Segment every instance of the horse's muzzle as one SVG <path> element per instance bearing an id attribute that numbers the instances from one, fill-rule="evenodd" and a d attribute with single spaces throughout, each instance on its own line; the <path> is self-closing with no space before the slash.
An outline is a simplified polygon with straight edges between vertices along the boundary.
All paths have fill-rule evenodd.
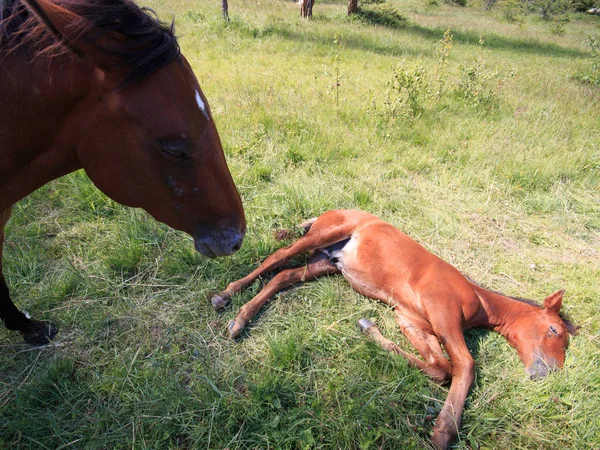
<path id="1" fill-rule="evenodd" d="M 538 380 L 544 378 L 551 372 L 557 370 L 558 366 L 557 362 L 553 357 L 549 362 L 537 356 L 533 363 L 527 368 L 527 372 L 530 376 L 530 380 Z"/>
<path id="2" fill-rule="evenodd" d="M 236 228 L 227 226 L 212 230 L 207 233 L 198 232 L 194 236 L 195 247 L 198 252 L 207 257 L 212 258 L 231 255 L 241 248 L 245 233 Z"/>

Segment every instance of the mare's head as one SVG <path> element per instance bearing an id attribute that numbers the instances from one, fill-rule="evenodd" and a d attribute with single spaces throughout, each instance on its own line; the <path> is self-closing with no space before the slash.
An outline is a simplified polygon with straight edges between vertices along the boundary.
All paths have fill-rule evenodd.
<path id="1" fill-rule="evenodd" d="M 568 346 L 569 335 L 575 335 L 578 329 L 570 321 L 560 317 L 560 312 L 564 290 L 560 290 L 545 298 L 543 307 L 536 306 L 531 310 L 518 316 L 511 324 L 509 332 L 511 344 L 516 347 L 519 355 L 532 379 L 543 378 L 551 371 L 562 368 L 564 363 L 566 350 Z"/>
<path id="2" fill-rule="evenodd" d="M 129 0 L 60 0 L 22 0 L 35 14 L 38 28 L 46 28 L 45 39 L 71 53 L 86 86 L 85 94 L 78 101 L 67 119 L 68 136 L 64 137 L 65 147 L 74 148 L 82 166 L 95 185 L 115 201 L 130 206 L 143 208 L 158 220 L 192 235 L 198 252 L 210 257 L 229 255 L 240 248 L 246 228 L 242 204 L 226 163 L 221 144 L 207 101 L 190 66 L 180 52 L 172 28 L 160 22 Z"/>

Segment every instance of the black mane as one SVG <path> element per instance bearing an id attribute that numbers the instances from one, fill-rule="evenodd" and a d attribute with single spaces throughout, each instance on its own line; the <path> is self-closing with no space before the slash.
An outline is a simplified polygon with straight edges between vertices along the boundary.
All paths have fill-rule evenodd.
<path id="1" fill-rule="evenodd" d="M 158 69 L 178 59 L 181 54 L 174 31 L 173 24 L 166 24 L 158 20 L 154 12 L 146 8 L 140 8 L 131 0 L 52 0 L 56 3 L 81 17 L 81 22 L 76 24 L 77 30 L 100 52 L 110 57 L 116 64 L 126 70 L 124 83 L 139 81 Z M 36 15 L 31 13 L 25 4 L 20 0 L 0 0 L 0 54 L 9 52 L 19 47 L 26 46 L 46 55 L 55 53 L 47 50 L 58 50 L 63 53 L 67 52 L 71 49 L 69 45 L 56 37 Z M 111 32 L 121 35 L 124 39 L 104 39 L 106 43 L 100 44 L 100 38 L 108 36 Z M 41 41 L 45 43 L 43 48 L 39 48 Z"/>

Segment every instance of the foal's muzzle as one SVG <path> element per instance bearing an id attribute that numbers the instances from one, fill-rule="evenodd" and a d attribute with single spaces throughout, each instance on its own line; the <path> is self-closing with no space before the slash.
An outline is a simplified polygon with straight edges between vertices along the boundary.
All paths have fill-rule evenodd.
<path id="1" fill-rule="evenodd" d="M 546 377 L 549 373 L 558 369 L 558 365 L 557 361 L 553 357 L 551 360 L 547 361 L 537 356 L 534 362 L 526 369 L 529 375 L 531 380 L 538 380 Z"/>
<path id="2" fill-rule="evenodd" d="M 245 232 L 241 231 L 235 227 L 228 226 L 215 229 L 204 233 L 200 231 L 194 235 L 195 248 L 201 254 L 210 258 L 213 258 L 230 255 L 240 249 L 244 238 Z"/>

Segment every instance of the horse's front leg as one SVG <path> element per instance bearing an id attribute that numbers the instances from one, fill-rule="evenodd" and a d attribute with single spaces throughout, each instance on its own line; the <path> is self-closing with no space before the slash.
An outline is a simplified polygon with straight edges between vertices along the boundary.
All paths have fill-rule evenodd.
<path id="1" fill-rule="evenodd" d="M 285 269 L 280 272 L 250 301 L 241 307 L 235 318 L 229 323 L 228 328 L 231 338 L 235 338 L 239 336 L 248 322 L 257 314 L 262 307 L 273 295 L 282 290 L 293 286 L 299 283 L 308 282 L 316 279 L 322 276 L 336 274 L 340 273 L 339 269 L 332 265 L 325 254 L 318 253 L 309 259 L 308 265 Z"/>
<path id="2" fill-rule="evenodd" d="M 30 344 L 37 345 L 47 344 L 57 333 L 56 327 L 50 323 L 32 320 L 16 308 L 10 297 L 9 290 L 2 272 L 2 256 L 4 240 L 4 228 L 11 214 L 11 208 L 0 213 L 0 318 L 6 327 L 10 330 L 18 331 L 22 334 L 25 341 Z"/>
<path id="3" fill-rule="evenodd" d="M 317 219 L 307 233 L 289 246 L 279 249 L 269 256 L 265 260 L 258 268 L 245 277 L 229 284 L 225 290 L 214 296 L 211 301 L 213 308 L 217 311 L 225 307 L 229 304 L 231 296 L 242 291 L 250 284 L 260 276 L 281 267 L 294 257 L 308 251 L 312 251 L 321 248 L 327 247 L 350 237 L 352 231 L 351 224 L 347 224 L 343 222 L 339 223 L 330 224 L 325 221 L 322 223 Z"/>
<path id="4" fill-rule="evenodd" d="M 441 411 L 436 421 L 431 439 L 436 448 L 446 450 L 456 439 L 460 429 L 462 415 L 468 393 L 474 381 L 475 373 L 475 363 L 466 345 L 460 323 L 455 326 L 436 331 L 449 356 L 452 373 L 452 380 L 447 398 Z"/>

